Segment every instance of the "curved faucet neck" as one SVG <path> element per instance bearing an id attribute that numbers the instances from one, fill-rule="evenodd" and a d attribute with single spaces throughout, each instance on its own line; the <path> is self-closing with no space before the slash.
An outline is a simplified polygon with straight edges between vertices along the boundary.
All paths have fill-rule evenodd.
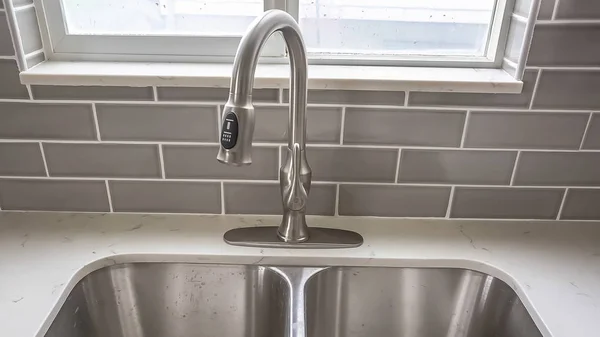
<path id="1" fill-rule="evenodd" d="M 306 114 L 307 92 L 307 61 L 306 50 L 299 26 L 292 16 L 285 12 L 278 10 L 271 10 L 264 13 L 263 16 L 253 22 L 242 39 L 237 51 L 234 63 L 230 89 L 230 98 L 235 106 L 245 106 L 252 103 L 252 92 L 256 67 L 262 47 L 273 33 L 280 31 L 284 38 L 289 56 L 291 69 L 289 97 L 290 111 L 288 127 L 288 145 L 290 149 L 297 143 L 304 151 L 306 140 Z"/>

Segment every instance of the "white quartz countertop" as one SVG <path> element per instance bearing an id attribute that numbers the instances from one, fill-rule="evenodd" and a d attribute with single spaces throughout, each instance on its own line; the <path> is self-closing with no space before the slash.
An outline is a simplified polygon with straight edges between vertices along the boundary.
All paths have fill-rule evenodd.
<path id="1" fill-rule="evenodd" d="M 228 263 L 272 265 L 343 265 L 366 266 L 441 267 L 467 268 L 483 272 L 502 279 L 517 292 L 545 337 L 600 337 L 600 222 L 465 221 L 327 217 L 310 217 L 308 225 L 343 228 L 357 231 L 365 237 L 364 245 L 355 249 L 322 250 L 262 249 L 229 246 L 222 241 L 222 234 L 230 228 L 260 225 L 276 225 L 280 218 L 276 216 L 224 216 L 103 214 L 15 213 L 0 213 L 0 335 L 4 337 L 42 337 L 70 291 L 82 277 L 94 270 L 117 263 L 146 261 L 163 262 Z"/>

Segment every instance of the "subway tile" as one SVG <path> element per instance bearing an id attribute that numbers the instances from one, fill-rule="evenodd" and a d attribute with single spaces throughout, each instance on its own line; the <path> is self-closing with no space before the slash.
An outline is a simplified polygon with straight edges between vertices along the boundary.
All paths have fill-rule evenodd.
<path id="1" fill-rule="evenodd" d="M 32 7 L 27 9 L 18 11 L 16 13 L 16 17 L 19 29 L 21 41 L 25 55 L 35 51 L 43 48 L 42 43 L 40 32 L 40 28 L 38 24 L 35 8 Z"/>
<path id="2" fill-rule="evenodd" d="M 11 56 L 15 55 L 15 52 L 10 32 L 6 15 L 6 12 L 0 12 L 0 56 Z M 1 6 L 2 1 L 0 1 Z"/>
<path id="3" fill-rule="evenodd" d="M 47 104 L 0 102 L 0 138 L 25 139 L 50 139 L 73 140 L 92 140 L 96 138 L 92 109 L 92 106 L 88 104 Z"/>
<path id="4" fill-rule="evenodd" d="M 307 142 L 312 143 L 339 143 L 341 130 L 341 108 L 330 108 L 308 107 L 307 112 Z M 289 107 L 285 106 L 277 107 L 255 106 L 256 119 L 255 123 L 254 140 L 261 142 L 287 142 L 287 133 L 289 113 Z"/>
<path id="5" fill-rule="evenodd" d="M 600 66 L 600 45 L 591 41 L 600 41 L 600 22 L 599 23 L 585 24 L 536 25 L 528 60 L 528 65 L 535 66 Z"/>
<path id="6" fill-rule="evenodd" d="M 560 220 L 600 220 L 600 189 L 569 189 L 567 193 Z"/>
<path id="7" fill-rule="evenodd" d="M 101 137 L 105 140 L 159 141 L 192 141 L 217 142 L 217 108 L 213 106 L 156 105 L 104 104 L 98 104 L 96 107 Z"/>
<path id="8" fill-rule="evenodd" d="M 108 198 L 104 181 L 84 181 L 62 180 L 14 180 L 0 180 L 0 207 L 4 210 L 47 211 L 92 212 L 109 212 Z"/>
<path id="9" fill-rule="evenodd" d="M 385 185 L 354 185 L 340 184 L 339 201 L 339 214 L 349 216 L 370 216 L 393 217 L 444 217 L 446 213 L 450 194 L 450 187 L 397 186 Z"/>
<path id="10" fill-rule="evenodd" d="M 465 120 L 465 111 L 451 111 L 403 110 L 360 108 L 347 108 L 345 113 L 344 144 L 371 144 L 417 146 L 438 146 L 455 147 L 460 146 L 461 138 Z"/>
<path id="11" fill-rule="evenodd" d="M 482 107 L 528 108 L 530 103 L 537 75 L 537 71 L 530 70 L 525 72 L 523 79 L 523 91 L 519 94 L 503 94 L 469 93 L 441 92 L 411 92 L 409 96 L 409 106 L 449 106 Z"/>
<path id="12" fill-rule="evenodd" d="M 556 19 L 596 19 L 600 18 L 600 4 L 598 1 L 590 0 L 560 0 L 556 15 Z"/>
<path id="13" fill-rule="evenodd" d="M 159 167 L 158 150 L 156 145 L 103 144 L 66 144 L 44 143 L 43 145 L 50 176 L 63 177 L 106 177 L 110 178 L 121 177 L 156 178 L 161 176 Z"/>
<path id="14" fill-rule="evenodd" d="M 309 90 L 308 95 L 308 103 L 335 104 L 377 105 L 394 105 L 403 106 L 405 98 L 405 91 L 384 91 L 350 90 Z M 284 102 L 288 102 L 289 91 L 286 88 L 283 95 Z"/>
<path id="15" fill-rule="evenodd" d="M 11 176 L 44 176 L 46 175 L 44 166 L 39 145 L 38 143 L 0 143 L 0 175 Z"/>
<path id="16" fill-rule="evenodd" d="M 536 96 L 533 104 L 533 108 L 540 109 L 552 109 L 587 110 L 600 109 L 600 96 L 597 91 L 600 86 L 600 71 L 584 71 L 544 70 L 541 75 L 537 90 Z"/>
<path id="17" fill-rule="evenodd" d="M 550 20 L 552 17 L 556 0 L 541 0 L 540 8 L 539 11 L 537 19 L 540 20 Z"/>
<path id="18" fill-rule="evenodd" d="M 158 87 L 157 89 L 158 99 L 162 101 L 199 101 L 222 102 L 224 105 L 227 101 L 229 96 L 229 88 L 190 87 Z M 279 100 L 278 89 L 254 89 L 252 93 L 253 102 L 278 102 Z"/>
<path id="19" fill-rule="evenodd" d="M 220 183 L 216 182 L 202 183 L 198 182 L 146 181 L 109 181 L 112 204 L 115 212 L 174 213 L 204 213 L 221 214 Z"/>
<path id="20" fill-rule="evenodd" d="M 398 150 L 394 149 L 338 147 L 333 148 L 319 147 L 309 147 L 306 151 L 308 162 L 312 170 L 312 177 L 313 181 L 332 181 L 355 182 L 393 182 L 395 175 L 397 162 Z M 282 163 L 284 163 L 287 157 L 287 147 L 282 147 Z"/>
<path id="21" fill-rule="evenodd" d="M 34 99 L 61 100 L 113 100 L 138 101 L 153 101 L 153 92 L 151 87 L 99 86 L 46 86 L 32 85 L 31 88 Z"/>
<path id="22" fill-rule="evenodd" d="M 494 148 L 515 148 L 524 149 L 528 148 L 551 149 L 578 149 L 590 114 L 529 112 L 472 112 L 469 120 L 465 142 L 465 147 Z"/>
<path id="23" fill-rule="evenodd" d="M 507 41 L 505 52 L 505 57 L 514 62 L 518 63 L 520 55 L 523 45 L 524 41 L 525 29 L 525 23 L 514 19 L 512 19 L 510 25 Z"/>
<path id="24" fill-rule="evenodd" d="M 228 214 L 272 214 L 279 215 L 283 212 L 280 188 L 279 183 L 258 183 L 254 184 L 244 183 L 225 183 L 224 188 L 225 212 Z M 314 215 L 326 215 L 330 216 L 334 215 L 335 207 L 336 190 L 335 185 L 313 184 L 311 187 L 307 207 L 307 214 Z"/>
<path id="25" fill-rule="evenodd" d="M 278 147 L 253 147 L 252 152 L 252 164 L 244 166 L 234 166 L 228 165 L 218 162 L 216 158 L 219 147 L 218 145 L 198 146 L 174 145 L 163 145 L 163 154 L 165 165 L 165 173 L 167 178 L 223 179 L 243 179 L 274 180 L 278 178 L 278 165 L 279 161 L 278 152 Z"/>
<path id="26" fill-rule="evenodd" d="M 600 114 L 595 113 L 592 116 L 583 145 L 582 149 L 600 149 Z"/>
<path id="27" fill-rule="evenodd" d="M 600 186 L 600 153 L 570 152 L 523 152 L 520 156 L 516 171 L 515 180 L 515 185 L 557 186 Z"/>
<path id="28" fill-rule="evenodd" d="M 498 188 L 476 188 L 456 187 L 454 194 L 450 217 L 453 218 L 495 218 L 518 219 L 556 219 L 562 199 L 564 193 L 563 189 Z"/>
<path id="29" fill-rule="evenodd" d="M 0 80 L 0 99 L 29 99 L 29 95 L 26 86 L 22 85 L 20 81 L 19 74 L 19 70 L 16 61 L 7 59 L 6 60 L 0 59 L 0 76 L 2 80 Z"/>
<path id="30" fill-rule="evenodd" d="M 529 15 L 532 0 L 516 0 L 515 3 L 513 12 L 519 15 L 524 17 L 528 17 Z"/>
<path id="31" fill-rule="evenodd" d="M 516 157 L 516 152 L 508 151 L 430 150 L 421 150 L 403 149 L 401 155 L 398 182 L 419 183 L 477 184 L 498 185 L 509 184 Z"/>

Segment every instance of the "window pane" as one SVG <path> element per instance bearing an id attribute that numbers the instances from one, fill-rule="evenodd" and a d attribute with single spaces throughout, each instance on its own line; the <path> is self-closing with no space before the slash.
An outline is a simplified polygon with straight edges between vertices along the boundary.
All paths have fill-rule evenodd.
<path id="1" fill-rule="evenodd" d="M 65 12 L 68 34 L 115 35 L 242 35 L 252 20 L 263 12 L 263 0 L 258 0 L 61 0 Z"/>
<path id="2" fill-rule="evenodd" d="M 489 32 L 494 10 L 495 0 L 300 0 L 300 23 L 309 52 L 331 54 L 353 54 L 394 55 L 402 54 L 419 55 L 448 55 L 483 56 L 486 50 Z"/>

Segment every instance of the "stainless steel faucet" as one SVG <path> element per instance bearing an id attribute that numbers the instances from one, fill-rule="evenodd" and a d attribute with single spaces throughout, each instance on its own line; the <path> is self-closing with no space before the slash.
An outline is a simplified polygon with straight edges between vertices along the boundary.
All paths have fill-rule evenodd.
<path id="1" fill-rule="evenodd" d="M 290 246 L 279 244 L 284 243 L 305 247 L 326 246 L 357 246 L 362 244 L 362 237 L 354 232 L 325 229 L 310 231 L 306 223 L 306 210 L 311 183 L 312 172 L 306 157 L 306 116 L 307 94 L 307 55 L 305 45 L 297 22 L 288 13 L 278 10 L 269 10 L 251 24 L 241 41 L 235 57 L 228 101 L 224 107 L 222 118 L 221 143 L 217 158 L 222 163 L 238 166 L 251 164 L 252 141 L 255 121 L 252 93 L 255 72 L 261 49 L 270 36 L 277 31 L 281 32 L 286 43 L 291 69 L 290 84 L 287 158 L 280 170 L 280 183 L 283 206 L 283 219 L 274 236 L 271 232 L 272 227 L 260 227 L 248 234 L 247 229 L 228 232 L 224 239 L 231 244 L 258 246 Z M 341 235 L 342 240 L 324 237 L 332 234 Z M 273 242 L 273 237 L 279 239 Z"/>

